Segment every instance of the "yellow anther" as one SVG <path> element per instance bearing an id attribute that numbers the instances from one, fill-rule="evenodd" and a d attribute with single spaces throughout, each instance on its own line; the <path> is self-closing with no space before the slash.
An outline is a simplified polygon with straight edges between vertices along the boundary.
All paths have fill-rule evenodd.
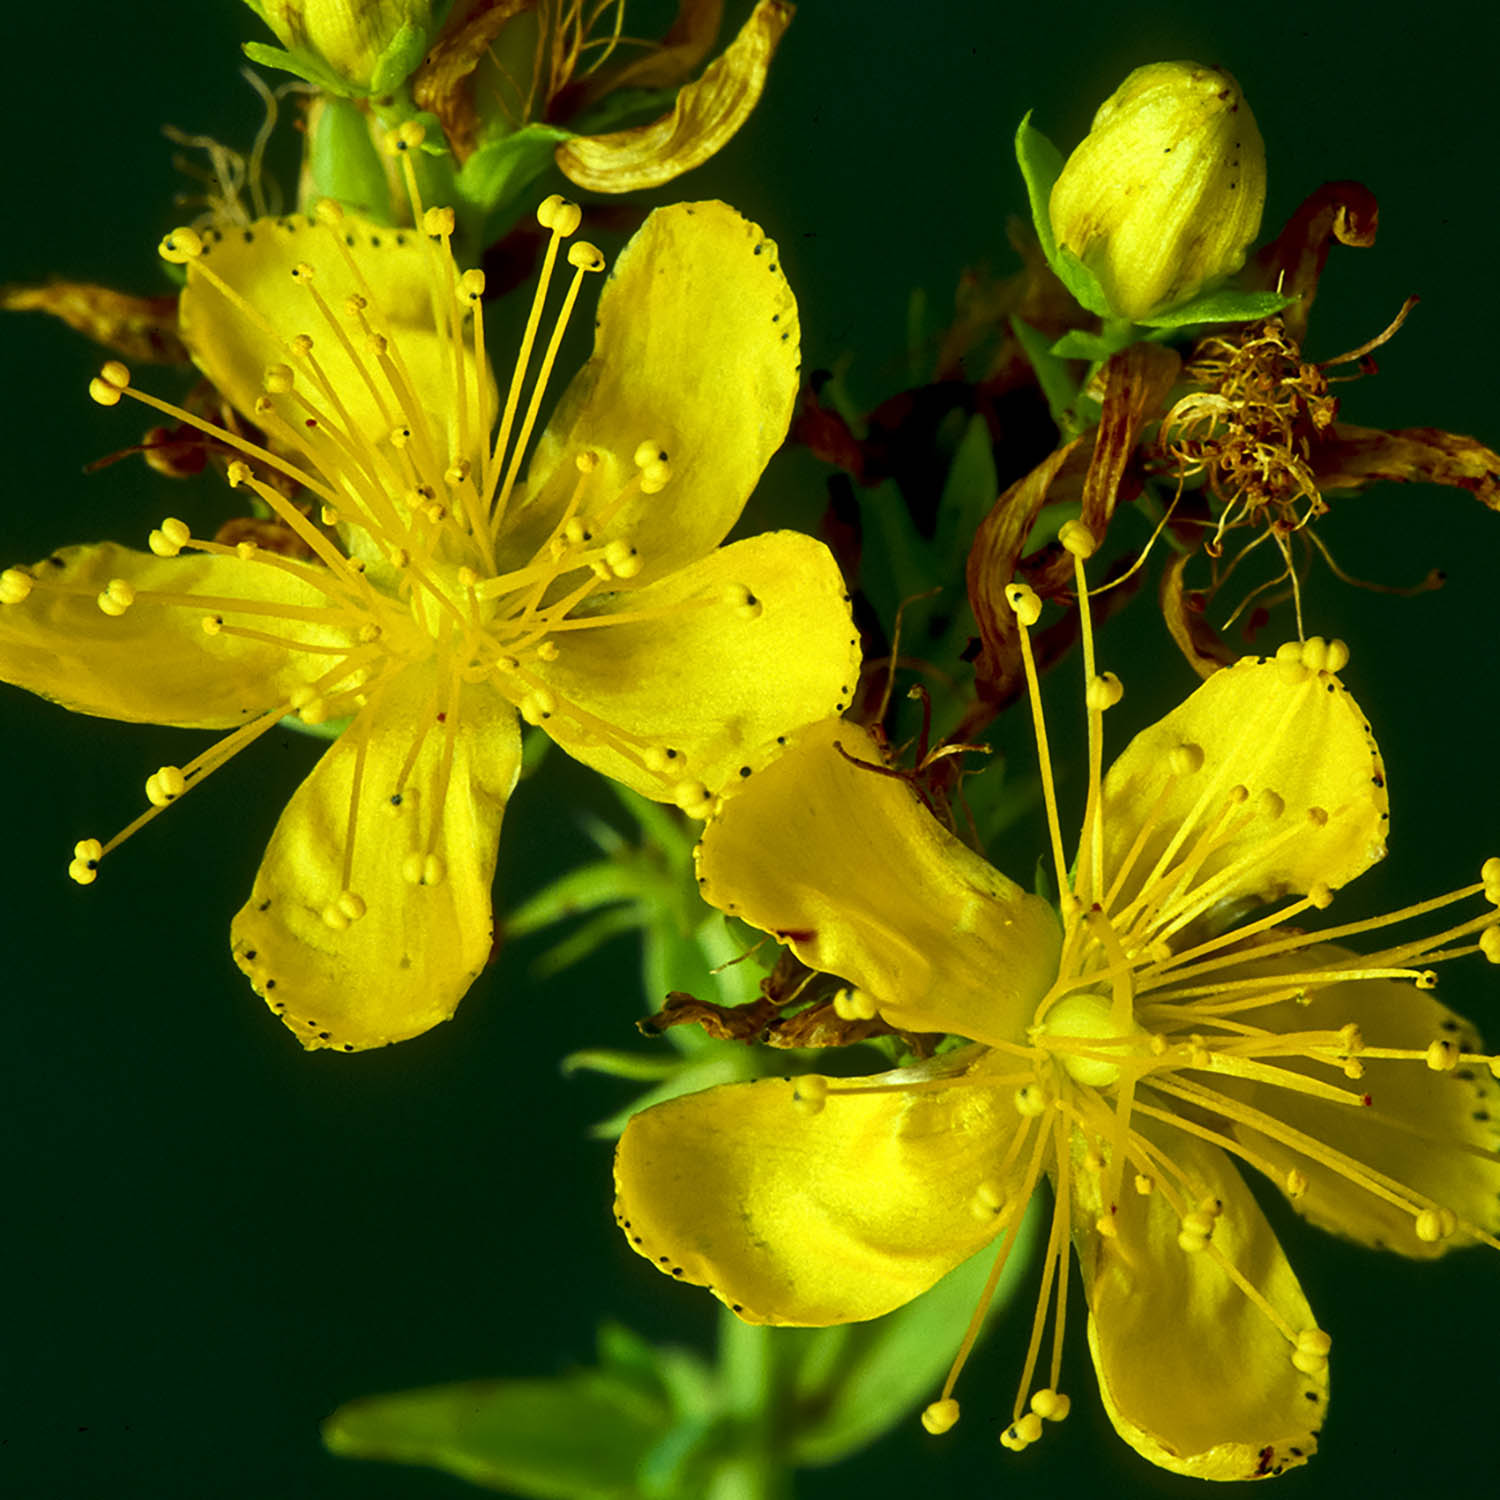
<path id="1" fill-rule="evenodd" d="M 1313 882 L 1307 894 L 1308 901 L 1318 910 L 1327 909 L 1332 903 L 1334 898 L 1333 893 L 1329 886 L 1323 882 Z"/>
<path id="2" fill-rule="evenodd" d="M 1263 788 L 1256 798 L 1257 810 L 1270 821 L 1274 821 L 1280 818 L 1285 810 L 1285 803 L 1283 798 L 1271 788 Z"/>
<path id="3" fill-rule="evenodd" d="M 1484 957 L 1492 964 L 1500 964 L 1500 927 L 1493 926 L 1486 928 L 1479 936 L 1479 947 Z"/>
<path id="4" fill-rule="evenodd" d="M 793 1093 L 793 1101 L 803 1112 L 815 1115 L 822 1112 L 826 1105 L 829 1090 L 828 1079 L 820 1075 L 807 1075 L 796 1080 Z"/>
<path id="5" fill-rule="evenodd" d="M 1037 1083 L 1029 1083 L 1016 1090 L 1014 1097 L 1015 1107 L 1023 1117 L 1034 1118 L 1039 1116 L 1046 1110 L 1048 1101 L 1045 1091 Z"/>
<path id="6" fill-rule="evenodd" d="M 1446 1072 L 1455 1069 L 1460 1059 L 1459 1048 L 1451 1041 L 1439 1038 L 1432 1041 L 1426 1050 L 1425 1061 L 1428 1068 L 1436 1072 Z"/>
<path id="7" fill-rule="evenodd" d="M 96 601 L 99 609 L 109 617 L 121 617 L 135 601 L 135 589 L 127 580 L 116 578 L 110 580 L 105 589 L 98 594 Z"/>
<path id="8" fill-rule="evenodd" d="M 1438 983 L 1438 974 L 1432 970 L 1424 970 L 1417 974 L 1413 981 L 1414 987 L 1419 990 L 1428 991 L 1434 990 Z"/>
<path id="9" fill-rule="evenodd" d="M 446 873 L 444 862 L 437 855 L 412 852 L 405 857 L 402 866 L 402 875 L 406 883 L 415 886 L 434 886 L 442 883 Z"/>
<path id="10" fill-rule="evenodd" d="M 1095 1219 L 1094 1226 L 1097 1233 L 1105 1238 L 1117 1238 L 1119 1233 L 1118 1223 L 1114 1215 L 1106 1213 L 1100 1215 Z"/>
<path id="11" fill-rule="evenodd" d="M 365 901 L 358 894 L 345 889 L 338 897 L 336 903 L 339 910 L 352 922 L 361 919 L 366 913 L 367 908 Z"/>
<path id="12" fill-rule="evenodd" d="M 346 316 L 352 321 L 357 321 L 360 315 L 368 306 L 368 301 L 362 294 L 352 293 L 344 298 L 343 307 Z"/>
<path id="13" fill-rule="evenodd" d="M 1301 664 L 1311 672 L 1316 672 L 1325 670 L 1328 658 L 1327 642 L 1321 636 L 1311 636 L 1302 644 L 1301 655 Z"/>
<path id="14" fill-rule="evenodd" d="M 121 361 L 109 361 L 102 368 L 99 374 L 91 381 L 88 389 L 90 397 L 98 404 L 107 407 L 117 405 L 124 390 L 130 385 L 130 371 Z"/>
<path id="15" fill-rule="evenodd" d="M 1355 1054 L 1363 1050 L 1364 1042 L 1362 1031 L 1356 1023 L 1350 1022 L 1341 1027 L 1339 1033 L 1341 1044 L 1346 1053 Z"/>
<path id="16" fill-rule="evenodd" d="M 867 990 L 855 986 L 836 991 L 833 1003 L 837 1015 L 846 1022 L 868 1021 L 874 1019 L 879 1009 L 877 998 Z"/>
<path id="17" fill-rule="evenodd" d="M 1500 886 L 1500 857 L 1489 857 L 1482 866 L 1480 873 L 1481 881 L 1487 886 Z"/>
<path id="18" fill-rule="evenodd" d="M 34 579 L 22 569 L 13 567 L 0 572 L 0 604 L 15 604 L 23 602 L 30 594 L 34 586 Z"/>
<path id="19" fill-rule="evenodd" d="M 316 279 L 316 269 L 312 264 L 306 261 L 298 261 L 293 266 L 290 273 L 294 280 L 304 283 L 310 283 Z"/>
<path id="20" fill-rule="evenodd" d="M 288 349 L 294 356 L 305 358 L 312 353 L 314 346 L 313 338 L 304 332 L 296 335 L 288 341 Z"/>
<path id="21" fill-rule="evenodd" d="M 960 1407 L 958 1402 L 950 1397 L 930 1403 L 921 1414 L 921 1423 L 926 1431 L 934 1435 L 943 1435 L 955 1426 L 960 1416 Z"/>
<path id="22" fill-rule="evenodd" d="M 103 845 L 99 840 L 90 838 L 78 841 L 74 846 L 73 859 L 69 866 L 69 876 L 77 883 L 84 885 L 91 884 L 96 878 L 98 862 L 103 859 Z"/>
<path id="23" fill-rule="evenodd" d="M 707 788 L 701 781 L 685 781 L 678 784 L 673 791 L 673 802 L 691 817 L 699 819 L 706 819 L 713 808 L 714 800 Z"/>
<path id="24" fill-rule="evenodd" d="M 148 546 L 152 553 L 165 559 L 178 556 L 182 548 L 191 538 L 190 527 L 177 517 L 168 517 L 148 535 Z"/>
<path id="25" fill-rule="evenodd" d="M 1343 1075 L 1352 1081 L 1357 1081 L 1363 1078 L 1366 1070 L 1364 1064 L 1354 1057 L 1345 1060 L 1342 1066 Z"/>
<path id="26" fill-rule="evenodd" d="M 1047 1387 L 1032 1394 L 1030 1405 L 1031 1411 L 1045 1420 L 1060 1422 L 1066 1418 L 1071 1408 L 1070 1397 Z"/>
<path id="27" fill-rule="evenodd" d="M 200 256 L 204 247 L 201 235 L 191 227 L 179 227 L 166 235 L 159 243 L 158 252 L 162 259 L 174 264 L 183 264 Z"/>
<path id="28" fill-rule="evenodd" d="M 213 615 L 202 616 L 200 623 L 203 633 L 211 637 L 219 635 L 222 631 L 224 622 L 221 617 Z"/>
<path id="29" fill-rule="evenodd" d="M 634 465 L 640 470 L 654 463 L 667 461 L 668 456 L 657 441 L 650 439 L 645 439 L 638 444 L 632 455 Z"/>
<path id="30" fill-rule="evenodd" d="M 385 336 L 377 332 L 370 332 L 364 341 L 366 351 L 375 359 L 381 359 L 388 353 L 388 341 Z M 403 429 L 403 430 L 409 438 L 409 429 Z"/>
<path id="31" fill-rule="evenodd" d="M 326 722 L 329 713 L 328 706 L 325 700 L 319 696 L 315 696 L 298 708 L 298 716 L 303 723 L 312 727 Z"/>
<path id="32" fill-rule="evenodd" d="M 444 473 L 444 484 L 450 488 L 457 488 L 470 478 L 472 471 L 472 466 L 467 459 L 460 458 L 451 463 Z"/>
<path id="33" fill-rule="evenodd" d="M 1319 1329 L 1302 1330 L 1297 1337 L 1290 1361 L 1298 1370 L 1307 1375 L 1319 1375 L 1326 1371 L 1332 1343 L 1331 1336 Z"/>
<path id="34" fill-rule="evenodd" d="M 546 663 L 556 662 L 560 653 L 560 649 L 555 639 L 548 638 L 538 643 L 534 650 L 534 656 L 539 660 Z"/>
<path id="35" fill-rule="evenodd" d="M 358 632 L 358 639 L 361 644 L 372 644 L 381 638 L 382 631 L 380 625 L 374 622 L 368 621 L 360 625 Z"/>
<path id="36" fill-rule="evenodd" d="M 335 199 L 326 197 L 319 200 L 314 209 L 314 215 L 319 223 L 328 226 L 340 225 L 346 216 L 343 206 Z"/>
<path id="37" fill-rule="evenodd" d="M 1303 1171 L 1297 1168 L 1291 1168 L 1286 1173 L 1284 1185 L 1288 1197 L 1294 1200 L 1298 1199 L 1305 1195 L 1309 1187 L 1309 1179 Z"/>
<path id="38" fill-rule="evenodd" d="M 684 760 L 676 750 L 658 746 L 648 746 L 642 756 L 643 766 L 654 774 L 662 774 L 670 770 L 680 770 Z"/>
<path id="39" fill-rule="evenodd" d="M 427 208 L 423 216 L 422 226 L 424 233 L 431 237 L 443 237 L 452 235 L 455 227 L 455 215 L 452 207 L 440 206 Z"/>
<path id="40" fill-rule="evenodd" d="M 1029 1446 L 1040 1438 L 1042 1431 L 1042 1419 L 1035 1411 L 1029 1411 L 1001 1433 L 1001 1444 L 1012 1451 L 1020 1451 Z"/>
<path id="41" fill-rule="evenodd" d="M 332 527 L 337 525 L 341 518 L 340 513 L 334 505 L 324 502 L 320 507 L 320 519 L 325 526 Z"/>
<path id="42" fill-rule="evenodd" d="M 576 241 L 568 248 L 567 259 L 572 267 L 588 272 L 601 272 L 606 264 L 604 256 L 597 246 L 588 241 Z"/>
<path id="43" fill-rule="evenodd" d="M 1327 656 L 1324 670 L 1330 673 L 1339 673 L 1347 666 L 1350 659 L 1350 650 L 1347 644 L 1340 638 L 1330 638 L 1327 643 Z"/>
<path id="44" fill-rule="evenodd" d="M 392 566 L 399 570 L 409 567 L 411 560 L 410 552 L 406 548 L 398 546 L 390 550 L 389 559 Z"/>
<path id="45" fill-rule="evenodd" d="M 1428 1209 L 1416 1214 L 1414 1226 L 1417 1238 L 1426 1243 L 1436 1243 L 1452 1232 L 1445 1219 L 1445 1211 Z"/>
<path id="46" fill-rule="evenodd" d="M 68 875 L 76 883 L 83 885 L 91 885 L 97 878 L 97 864 L 75 858 L 68 866 Z"/>
<path id="47" fill-rule="evenodd" d="M 1090 530 L 1078 519 L 1066 521 L 1058 531 L 1058 541 L 1071 554 L 1082 559 L 1089 559 L 1097 549 L 1098 542 Z"/>
<path id="48" fill-rule="evenodd" d="M 421 508 L 423 516 L 430 522 L 435 524 L 441 522 L 448 514 L 447 507 L 441 502 L 434 499 L 425 502 Z"/>
<path id="49" fill-rule="evenodd" d="M 1000 1213 L 1006 1204 L 1007 1196 L 1003 1185 L 993 1180 L 985 1180 L 978 1185 L 970 1202 L 970 1206 L 974 1216 L 982 1221 L 990 1220 Z"/>
<path id="50" fill-rule="evenodd" d="M 321 912 L 321 919 L 326 926 L 336 932 L 341 932 L 347 929 L 350 924 L 348 917 L 333 903 L 324 907 Z"/>
<path id="51" fill-rule="evenodd" d="M 1327 811 L 1320 807 L 1314 806 L 1307 809 L 1307 819 L 1312 825 L 1318 828 L 1325 827 L 1330 819 Z"/>
<path id="52" fill-rule="evenodd" d="M 1041 614 L 1041 599 L 1028 585 L 1011 583 L 1005 590 L 1006 601 L 1016 615 L 1021 625 L 1028 628 L 1036 623 Z"/>
<path id="53" fill-rule="evenodd" d="M 1134 1176 L 1134 1187 L 1137 1194 L 1141 1196 L 1148 1196 L 1155 1190 L 1155 1179 L 1149 1174 L 1139 1173 Z"/>
<path id="54" fill-rule="evenodd" d="M 183 794 L 186 789 L 185 774 L 179 766 L 169 765 L 160 768 L 148 778 L 145 784 L 146 796 L 153 806 L 164 806 Z"/>
<path id="55" fill-rule="evenodd" d="M 604 561 L 617 578 L 627 579 L 639 573 L 642 567 L 642 560 L 636 549 L 623 539 L 616 539 L 607 545 L 604 552 Z"/>
<path id="56" fill-rule="evenodd" d="M 1174 776 L 1185 776 L 1194 774 L 1202 768 L 1205 758 L 1205 754 L 1201 746 L 1193 743 L 1182 743 L 1173 747 L 1168 756 L 1168 766 Z"/>
<path id="57" fill-rule="evenodd" d="M 1106 672 L 1094 676 L 1088 684 L 1086 699 L 1088 708 L 1100 712 L 1106 711 L 1120 702 L 1124 691 L 1122 682 L 1114 672 Z"/>
<path id="58" fill-rule="evenodd" d="M 642 493 L 649 495 L 657 494 L 669 483 L 672 477 L 671 465 L 666 460 L 658 460 L 644 466 L 641 471 L 639 481 Z"/>
<path id="59" fill-rule="evenodd" d="M 552 693 L 544 688 L 537 688 L 526 694 L 519 705 L 519 710 L 524 720 L 535 728 L 552 716 L 556 709 L 556 702 Z"/>
<path id="60" fill-rule="evenodd" d="M 1303 664 L 1302 654 L 1303 648 L 1301 642 L 1288 642 L 1279 647 L 1274 659 L 1280 679 L 1289 685 L 1294 685 L 1305 681 L 1308 675 L 1307 669 Z"/>
<path id="61" fill-rule="evenodd" d="M 486 280 L 484 272 L 477 269 L 468 269 L 459 277 L 457 293 L 460 302 L 474 303 L 481 299 L 485 290 Z"/>
<path id="62" fill-rule="evenodd" d="M 241 460 L 232 460 L 226 468 L 226 478 L 231 488 L 236 488 L 252 479 L 253 472 L 248 464 Z"/>
<path id="63" fill-rule="evenodd" d="M 112 360 L 106 362 L 101 368 L 100 377 L 112 385 L 123 390 L 129 386 L 131 378 L 129 369 L 122 361 Z"/>
<path id="64" fill-rule="evenodd" d="M 556 193 L 543 200 L 536 210 L 538 224 L 563 238 L 575 232 L 581 222 L 581 211 L 578 205 Z"/>
<path id="65" fill-rule="evenodd" d="M 1166 1038 L 1158 1033 L 1152 1033 L 1147 1044 L 1152 1056 L 1159 1058 L 1165 1055 L 1169 1049 L 1169 1044 Z"/>
<path id="66" fill-rule="evenodd" d="M 420 147 L 426 139 L 426 128 L 417 121 L 407 120 L 398 127 L 394 137 L 397 150 L 408 150 Z"/>

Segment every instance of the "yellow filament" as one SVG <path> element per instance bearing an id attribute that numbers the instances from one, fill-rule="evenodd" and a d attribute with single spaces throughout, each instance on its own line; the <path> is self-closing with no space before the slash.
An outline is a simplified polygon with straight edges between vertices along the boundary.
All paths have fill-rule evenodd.
<path id="1" fill-rule="evenodd" d="M 1053 774 L 1038 676 L 1029 636 L 1029 629 L 1018 613 L 1017 624 L 1032 713 L 1033 725 L 1058 892 L 1065 892 L 1069 890 Z"/>

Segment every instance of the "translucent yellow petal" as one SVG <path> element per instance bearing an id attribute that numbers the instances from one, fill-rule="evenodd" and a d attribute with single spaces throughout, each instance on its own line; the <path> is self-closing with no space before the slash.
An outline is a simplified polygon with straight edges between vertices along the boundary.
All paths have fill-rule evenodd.
<path id="1" fill-rule="evenodd" d="M 800 534 L 785 532 L 757 536 L 725 547 L 645 588 L 619 594 L 600 614 L 621 613 L 622 623 L 554 635 L 561 648 L 556 662 L 528 665 L 528 675 L 544 680 L 561 704 L 572 704 L 644 744 L 673 751 L 668 770 L 650 769 L 558 712 L 545 723 L 546 731 L 570 754 L 648 796 L 668 801 L 684 777 L 716 791 L 728 781 L 760 768 L 779 751 L 778 739 L 842 709 L 849 701 L 859 670 L 858 644 L 841 575 L 826 546 Z"/>
<path id="2" fill-rule="evenodd" d="M 798 1081 L 774 1079 L 722 1086 L 660 1104 L 631 1117 L 616 1157 L 617 1217 L 632 1246 L 666 1274 L 708 1288 L 747 1321 L 820 1326 L 874 1318 L 908 1302 L 996 1236 L 1006 1193 L 1018 1191 L 1024 1170 L 998 1171 L 1019 1120 L 1010 1089 L 984 1087 L 981 1074 L 969 1074 L 940 1089 L 828 1095 L 818 1114 L 797 1102 Z M 864 1081 L 878 1086 L 905 1076 L 890 1074 Z"/>
<path id="3" fill-rule="evenodd" d="M 165 558 L 110 544 L 62 549 L 29 570 L 39 582 L 21 603 L 0 605 L 0 678 L 79 712 L 126 721 L 208 728 L 232 728 L 275 705 L 290 689 L 327 671 L 330 657 L 286 651 L 271 643 L 246 640 L 226 632 L 210 638 L 201 626 L 205 615 L 220 612 L 218 605 L 166 604 L 153 597 L 163 593 L 320 609 L 328 599 L 308 583 L 267 565 L 196 554 Z M 262 631 L 303 640 L 315 639 L 319 627 L 272 616 L 243 617 Z M 132 586 L 137 601 L 117 617 L 103 613 L 96 598 L 116 578 Z"/>
<path id="4" fill-rule="evenodd" d="M 749 117 L 761 95 L 772 56 L 792 17 L 794 7 L 785 0 L 761 0 L 727 50 L 694 82 L 680 87 L 671 112 L 646 125 L 597 136 L 578 135 L 558 147 L 554 155 L 559 169 L 575 184 L 592 192 L 619 193 L 658 186 L 701 164 L 724 146 Z"/>
<path id="5" fill-rule="evenodd" d="M 452 344 L 440 331 L 457 304 L 451 259 L 418 231 L 387 229 L 347 215 L 337 227 L 320 225 L 304 215 L 258 220 L 245 229 L 206 230 L 203 259 L 190 262 L 179 310 L 182 335 L 200 369 L 243 415 L 251 415 L 269 367 L 280 364 L 294 370 L 297 393 L 311 403 L 326 426 L 352 427 L 363 443 L 383 439 L 396 425 L 425 417 L 438 450 L 454 448 L 457 412 Z M 388 358 L 403 369 L 421 412 L 403 404 L 368 341 L 371 331 L 388 340 L 398 353 Z M 313 339 L 313 355 L 347 414 L 347 424 L 306 362 L 289 353 L 288 342 L 302 333 Z M 483 421 L 470 421 L 471 460 L 495 413 L 493 381 L 486 376 Z M 476 386 L 470 334 L 464 384 L 472 403 Z M 358 313 L 348 305 L 351 296 L 367 304 Z M 227 296 L 214 280 L 223 281 L 233 296 Z M 312 276 L 293 270 L 310 265 Z"/>
<path id="6" fill-rule="evenodd" d="M 1346 1108 L 1264 1084 L 1233 1086 L 1235 1097 L 1449 1210 L 1458 1218 L 1500 1236 L 1500 1090 L 1485 1064 L 1458 1061 L 1450 1068 L 1434 1071 L 1424 1061 L 1371 1058 L 1363 1060 L 1364 1077 L 1349 1087 L 1369 1093 L 1370 1108 Z M 1310 991 L 1306 1005 L 1291 1001 L 1255 1011 L 1249 1020 L 1274 1032 L 1337 1030 L 1353 1022 L 1367 1048 L 1409 1049 L 1422 1054 L 1436 1041 L 1463 1053 L 1477 1053 L 1482 1045 L 1472 1025 L 1425 992 L 1397 980 L 1365 980 Z M 1428 1259 L 1474 1240 L 1462 1231 L 1427 1241 L 1417 1235 L 1413 1213 L 1358 1186 L 1327 1164 L 1247 1126 L 1236 1124 L 1235 1135 L 1272 1165 L 1284 1190 L 1287 1172 L 1296 1168 L 1307 1178 L 1307 1192 L 1293 1199 L 1294 1207 L 1312 1222 L 1365 1244 Z M 1358 956 L 1330 944 L 1296 955 L 1298 973 L 1323 965 L 1358 967 Z M 1341 1083 L 1336 1066 L 1290 1061 L 1285 1065 L 1301 1073 Z M 1234 975 L 1276 971 L 1268 962 L 1235 970 Z"/>
<path id="7" fill-rule="evenodd" d="M 868 731 L 834 719 L 813 727 L 783 757 L 730 792 L 705 831 L 700 862 L 704 896 L 713 904 L 781 938 L 810 966 L 843 977 L 873 996 L 887 1021 L 906 1029 L 952 1033 L 991 1043 L 1018 1041 L 1057 970 L 1060 930 L 1050 907 L 1011 882 L 951 836 L 922 805 L 907 783 L 872 768 L 884 763 Z"/>
<path id="8" fill-rule="evenodd" d="M 599 535 L 602 541 L 621 537 L 637 547 L 644 564 L 639 583 L 660 577 L 702 556 L 724 538 L 787 429 L 798 389 L 799 329 L 796 305 L 781 268 L 778 249 L 758 228 L 722 202 L 703 202 L 656 209 L 622 252 L 600 298 L 594 356 L 571 382 L 538 446 L 527 484 L 532 501 L 516 519 L 515 555 L 527 559 L 546 538 L 575 483 L 574 456 L 590 450 L 599 458 L 590 493 L 611 497 L 637 478 L 636 451 L 646 441 L 667 454 L 672 476 L 658 493 L 628 498 Z"/>
<path id="9" fill-rule="evenodd" d="M 1152 1126 L 1149 1136 L 1187 1176 L 1193 1210 L 1204 1197 L 1221 1201 L 1209 1248 L 1187 1251 L 1179 1246 L 1180 1220 L 1161 1187 L 1146 1196 L 1128 1191 L 1119 1207 L 1117 1236 L 1106 1240 L 1092 1227 L 1100 1206 L 1086 1174 L 1077 1174 L 1075 1236 L 1090 1309 L 1089 1340 L 1105 1408 L 1119 1434 L 1144 1457 L 1161 1467 L 1202 1479 L 1237 1480 L 1263 1477 L 1302 1463 L 1314 1450 L 1327 1399 L 1327 1372 L 1306 1375 L 1292 1363 L 1293 1344 L 1215 1261 L 1215 1252 L 1238 1270 L 1297 1335 L 1315 1327 L 1306 1299 L 1267 1221 L 1224 1152 L 1183 1132 Z"/>
<path id="10" fill-rule="evenodd" d="M 1145 823 L 1151 824 L 1142 851 L 1134 859 L 1115 908 L 1135 895 L 1164 855 L 1164 869 L 1183 869 L 1205 837 L 1215 845 L 1176 899 L 1187 899 L 1220 873 L 1216 900 L 1267 899 L 1289 891 L 1303 894 L 1319 881 L 1336 889 L 1384 856 L 1387 813 L 1384 770 L 1367 722 L 1339 678 L 1328 672 L 1289 672 L 1273 661 L 1246 659 L 1209 677 L 1184 703 L 1135 738 L 1110 768 L 1104 784 L 1105 882 L 1113 880 Z M 1195 754 L 1174 755 L 1180 746 L 1195 746 L 1202 760 L 1196 770 L 1180 770 Z"/>
<path id="11" fill-rule="evenodd" d="M 486 685 L 466 687 L 448 721 L 439 723 L 438 685 L 428 665 L 419 663 L 387 682 L 309 775 L 278 821 L 251 895 L 232 925 L 233 955 L 256 989 L 305 1046 L 358 1050 L 412 1037 L 449 1018 L 490 957 L 492 942 L 491 886 L 502 813 L 520 768 L 519 728 L 514 710 Z M 443 868 L 427 864 L 420 884 L 410 883 L 405 867 L 412 856 L 433 855 Z M 344 875 L 352 803 L 356 807 L 352 861 Z M 419 735 L 422 742 L 404 782 L 401 773 Z M 444 770 L 451 727 L 451 765 Z"/>

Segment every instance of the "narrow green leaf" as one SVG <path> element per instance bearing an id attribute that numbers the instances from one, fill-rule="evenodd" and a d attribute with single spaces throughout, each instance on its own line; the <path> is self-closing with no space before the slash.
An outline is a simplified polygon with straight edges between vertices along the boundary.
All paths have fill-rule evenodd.
<path id="1" fill-rule="evenodd" d="M 1144 326 L 1155 328 L 1176 328 L 1192 324 L 1252 321 L 1273 315 L 1295 302 L 1297 297 L 1270 291 L 1244 291 L 1227 286 L 1204 293 L 1160 315 L 1144 320 Z"/>
<path id="2" fill-rule="evenodd" d="M 1067 341 L 1069 334 L 1053 343 L 1047 336 L 1018 317 L 1012 316 L 1009 321 L 1012 333 L 1020 344 L 1036 376 L 1054 422 L 1060 431 L 1067 432 L 1074 418 L 1073 410 L 1078 397 L 1079 387 L 1069 371 L 1066 360 L 1075 357 L 1093 358 L 1091 355 L 1074 356 L 1056 347 Z"/>
<path id="3" fill-rule="evenodd" d="M 935 545 L 937 559 L 956 575 L 961 575 L 976 530 L 993 505 L 998 492 L 998 484 L 988 427 L 982 415 L 976 414 L 969 419 L 951 462 L 938 509 Z"/>

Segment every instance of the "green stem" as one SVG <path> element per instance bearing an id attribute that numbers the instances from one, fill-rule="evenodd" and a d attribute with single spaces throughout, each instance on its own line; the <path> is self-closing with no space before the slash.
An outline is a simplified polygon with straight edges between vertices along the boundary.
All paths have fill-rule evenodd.
<path id="1" fill-rule="evenodd" d="M 714 1472 L 704 1500 L 793 1500 L 793 1475 L 778 1458 L 779 1372 L 769 1328 L 745 1323 L 725 1310 L 720 1317 L 718 1364 L 724 1413 L 732 1420 L 739 1437 L 735 1452 L 724 1459 Z"/>

